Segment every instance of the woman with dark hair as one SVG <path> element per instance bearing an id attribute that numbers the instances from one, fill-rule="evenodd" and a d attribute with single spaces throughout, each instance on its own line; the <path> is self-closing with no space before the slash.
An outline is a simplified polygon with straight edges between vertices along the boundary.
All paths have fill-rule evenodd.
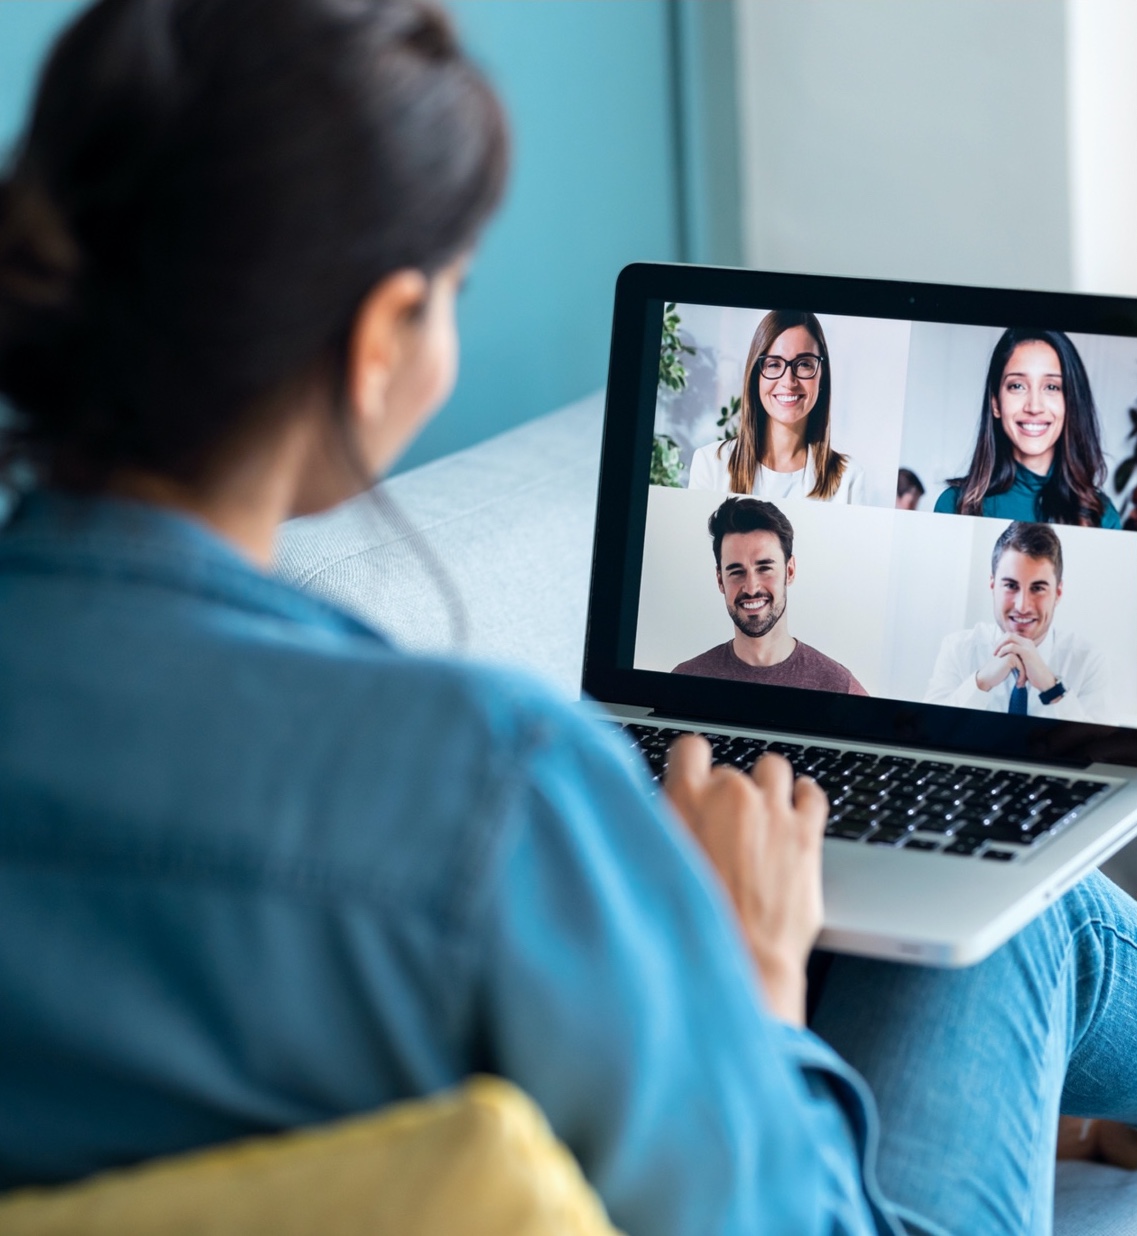
<path id="1" fill-rule="evenodd" d="M 1021 521 L 1118 528 L 1122 525 L 1117 511 L 1101 489 L 1106 473 L 1097 415 L 1085 366 L 1071 340 L 1061 331 L 1012 328 L 1005 331 L 994 348 L 988 370 L 976 444 L 967 474 L 951 481 L 934 505 L 935 512 L 985 516 Z"/>
<path id="2" fill-rule="evenodd" d="M 834 451 L 830 444 L 830 360 L 824 333 L 814 313 L 775 309 L 764 316 L 754 333 L 745 365 L 738 437 L 697 448 L 692 458 L 689 488 L 755 495 L 767 501 L 797 497 L 842 503 L 864 503 L 864 471 L 848 456 Z"/>
<path id="3" fill-rule="evenodd" d="M 0 390 L 16 410 L 5 440 L 5 477 L 20 490 L 0 547 L 0 1188 L 55 1181 L 249 1134 L 310 1124 L 445 1088 L 477 1070 L 509 1077 L 534 1097 L 628 1234 L 900 1232 L 875 1183 L 875 1108 L 864 1082 L 804 1024 L 805 960 L 819 929 L 824 794 L 774 755 L 749 774 L 710 766 L 710 747 L 695 736 L 674 745 L 664 799 L 590 718 L 515 674 L 400 653 L 369 627 L 265 574 L 277 525 L 289 514 L 332 507 L 386 468 L 448 392 L 455 370 L 454 296 L 476 235 L 501 194 L 507 142 L 498 103 L 437 10 L 419 0 L 99 0 L 62 38 L 42 79 L 29 131 L 0 187 Z M 983 964 L 963 973 L 834 961 L 815 1022 L 882 1087 L 884 1181 L 926 1231 L 1044 1228 L 1052 1178 L 1040 1154 L 1064 1096 L 1073 1109 L 1137 1120 L 1137 1085 L 1127 1051 L 1137 1026 L 1123 992 L 1137 988 L 1137 911 L 1103 880 L 1090 879 Z"/>

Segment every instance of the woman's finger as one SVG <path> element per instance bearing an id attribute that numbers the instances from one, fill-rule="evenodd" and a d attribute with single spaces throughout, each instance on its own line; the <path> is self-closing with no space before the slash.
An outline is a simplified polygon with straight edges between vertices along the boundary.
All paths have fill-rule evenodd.
<path id="1" fill-rule="evenodd" d="M 696 734 L 688 734 L 676 739 L 668 749 L 664 778 L 665 787 L 680 782 L 694 786 L 700 785 L 706 781 L 711 769 L 711 747 L 705 738 Z"/>
<path id="2" fill-rule="evenodd" d="M 754 780 L 769 797 L 771 804 L 790 804 L 792 797 L 794 776 L 792 766 L 783 756 L 775 753 L 768 753 L 761 756 L 754 766 L 751 774 Z"/>
<path id="3" fill-rule="evenodd" d="M 816 829 L 817 835 L 821 836 L 829 814 L 829 799 L 823 788 L 812 777 L 804 776 L 795 780 L 793 788 L 793 805 L 795 810 L 806 823 Z"/>
<path id="4" fill-rule="evenodd" d="M 663 784 L 666 795 L 689 827 L 695 830 L 697 826 L 698 803 L 711 775 L 711 748 L 706 739 L 698 735 L 692 734 L 679 737 L 668 749 Z"/>

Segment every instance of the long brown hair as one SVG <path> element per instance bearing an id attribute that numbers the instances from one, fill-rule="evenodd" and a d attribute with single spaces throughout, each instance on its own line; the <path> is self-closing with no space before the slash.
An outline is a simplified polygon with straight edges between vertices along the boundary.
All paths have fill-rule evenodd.
<path id="1" fill-rule="evenodd" d="M 756 475 L 765 451 L 767 415 L 758 397 L 759 359 L 767 354 L 779 336 L 789 329 L 803 326 L 815 339 L 822 362 L 817 379 L 819 386 L 817 399 L 807 419 L 805 441 L 812 455 L 816 482 L 807 497 L 823 500 L 831 499 L 838 490 L 847 462 L 847 457 L 832 450 L 830 443 L 830 390 L 829 355 L 823 331 L 816 316 L 808 311 L 772 310 L 759 323 L 752 340 L 745 366 L 739 434 L 729 461 L 729 469 L 732 492 L 748 494 L 752 492 Z M 730 445 L 725 443 L 719 449 L 719 454 Z"/>
<path id="2" fill-rule="evenodd" d="M 1051 472 L 1039 495 L 1039 517 L 1044 522 L 1100 527 L 1106 506 L 1099 490 L 1107 477 L 1095 405 L 1085 367 L 1071 340 L 1062 331 L 1009 328 L 1000 336 L 991 356 L 983 398 L 976 443 L 967 474 L 947 482 L 958 489 L 957 514 L 982 516 L 984 498 L 1009 491 L 1014 481 L 1016 466 L 1011 442 L 993 412 L 993 404 L 998 403 L 1004 371 L 1015 349 L 1022 343 L 1039 342 L 1052 346 L 1060 362 L 1065 408 L 1064 428 L 1057 442 Z"/>

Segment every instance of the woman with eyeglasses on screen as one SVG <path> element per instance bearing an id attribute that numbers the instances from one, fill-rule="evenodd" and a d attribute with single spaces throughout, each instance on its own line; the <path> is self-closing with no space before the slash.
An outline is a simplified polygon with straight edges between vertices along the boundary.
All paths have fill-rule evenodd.
<path id="1" fill-rule="evenodd" d="M 754 495 L 763 499 L 809 498 L 821 501 L 855 504 L 864 502 L 864 471 L 850 456 L 836 452 L 830 445 L 830 360 L 823 330 L 815 314 L 777 309 L 766 314 L 755 331 L 745 365 L 738 437 L 697 448 L 691 460 L 689 488 Z"/>
<path id="2" fill-rule="evenodd" d="M 1072 341 L 1061 331 L 1008 328 L 996 343 L 989 363 L 975 447 L 966 475 L 951 480 L 935 502 L 935 512 L 990 517 L 1019 521 L 1064 524 L 1116 529 L 1122 526 L 1117 510 L 1101 488 L 1107 474 L 1095 404 L 1085 367 Z"/>
<path id="3" fill-rule="evenodd" d="M 628 1236 L 901 1231 L 902 1218 L 875 1181 L 927 1232 L 1042 1230 L 1051 1203 L 1053 1142 L 1060 1097 L 1080 1112 L 1137 1121 L 1135 908 L 1095 875 L 981 965 L 957 973 L 836 958 L 810 1031 L 805 1028 L 806 959 L 820 927 L 824 792 L 772 755 L 751 774 L 712 766 L 703 738 L 674 744 L 663 796 L 587 713 L 508 671 L 404 653 L 345 613 L 273 579 L 267 570 L 280 521 L 352 497 L 384 471 L 449 392 L 456 366 L 455 296 L 471 251 L 503 188 L 506 140 L 499 104 L 437 9 L 418 0 L 99 0 L 65 34 L 44 72 L 29 129 L 0 187 L 0 389 L 15 411 L 1 441 L 4 478 L 21 490 L 0 543 L 0 1188 L 61 1181 L 198 1146 L 326 1121 L 450 1087 L 475 1071 L 503 1075 L 533 1096 Z M 835 1047 L 880 1089 L 881 1142 L 871 1092 Z"/>

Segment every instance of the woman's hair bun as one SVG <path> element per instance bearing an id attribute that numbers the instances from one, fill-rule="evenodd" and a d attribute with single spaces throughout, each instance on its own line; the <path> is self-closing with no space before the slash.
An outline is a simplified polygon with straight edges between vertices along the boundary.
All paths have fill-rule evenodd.
<path id="1" fill-rule="evenodd" d="M 271 395 L 303 376 L 337 370 L 359 306 L 378 281 L 402 267 L 432 273 L 468 249 L 502 194 L 508 147 L 504 118 L 490 86 L 458 45 L 446 15 L 430 0 L 93 0 L 63 35 L 44 68 L 31 117 L 6 180 L 0 179 L 0 395 L 16 414 L 0 436 L 0 478 L 18 456 L 55 483 L 98 485 L 117 469 L 140 469 L 190 481 L 203 475 Z"/>

